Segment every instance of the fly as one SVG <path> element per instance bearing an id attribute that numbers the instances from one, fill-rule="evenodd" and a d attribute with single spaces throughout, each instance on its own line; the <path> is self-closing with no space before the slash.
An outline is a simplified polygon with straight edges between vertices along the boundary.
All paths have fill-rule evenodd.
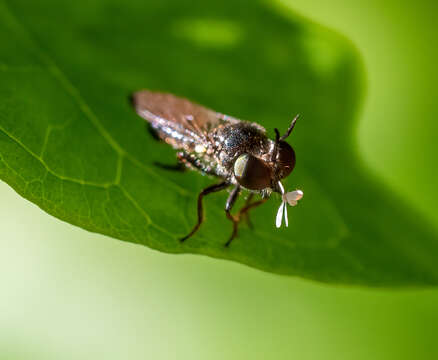
<path id="1" fill-rule="evenodd" d="M 278 129 L 275 129 L 275 140 L 268 139 L 265 128 L 256 123 L 245 121 L 219 113 L 172 94 L 143 90 L 132 94 L 132 101 L 137 114 L 149 122 L 152 128 L 160 138 L 177 150 L 177 158 L 184 166 L 221 179 L 219 183 L 207 187 L 199 193 L 197 203 L 198 220 L 191 232 L 179 240 L 183 242 L 195 234 L 204 220 L 203 196 L 234 186 L 225 204 L 225 213 L 227 218 L 232 221 L 233 227 L 232 234 L 224 246 L 228 247 L 237 234 L 238 226 L 243 216 L 247 216 L 250 210 L 264 203 L 273 191 L 281 194 L 282 202 L 276 215 L 276 226 L 281 227 L 283 219 L 288 227 L 287 208 L 286 204 L 293 206 L 302 198 L 303 192 L 299 190 L 286 192 L 280 181 L 288 176 L 294 168 L 296 159 L 294 149 L 285 141 L 294 128 L 298 115 L 292 121 L 286 132 L 281 137 Z M 248 190 L 250 194 L 244 206 L 234 216 L 231 211 L 242 189 Z M 258 193 L 262 199 L 253 201 L 253 196 Z"/>

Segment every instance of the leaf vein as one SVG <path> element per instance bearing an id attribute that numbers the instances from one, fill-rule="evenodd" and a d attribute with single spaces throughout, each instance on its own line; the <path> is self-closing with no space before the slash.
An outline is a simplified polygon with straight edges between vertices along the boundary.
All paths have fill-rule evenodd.
<path id="1" fill-rule="evenodd" d="M 44 168 L 50 173 L 61 180 L 68 181 L 82 185 L 87 185 L 102 188 L 108 188 L 111 186 L 116 185 L 112 182 L 106 183 L 99 183 L 82 180 L 73 178 L 58 174 L 51 169 L 45 162 L 43 159 L 42 159 L 25 145 L 18 139 L 7 131 L 0 125 L 0 131 L 22 148 L 25 151 L 34 158 L 39 161 Z"/>

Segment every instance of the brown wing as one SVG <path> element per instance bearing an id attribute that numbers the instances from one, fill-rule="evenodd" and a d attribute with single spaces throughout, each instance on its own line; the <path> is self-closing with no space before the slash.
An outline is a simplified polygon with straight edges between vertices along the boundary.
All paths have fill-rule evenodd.
<path id="1" fill-rule="evenodd" d="M 186 99 L 175 96 L 171 94 L 143 90 L 133 94 L 132 98 L 135 109 L 138 114 L 150 123 L 153 128 L 157 131 L 159 137 L 177 149 L 184 149 L 191 152 L 197 144 L 202 145 L 208 143 L 210 131 L 223 123 L 236 123 L 240 120 L 216 112 L 197 104 L 193 103 Z"/>

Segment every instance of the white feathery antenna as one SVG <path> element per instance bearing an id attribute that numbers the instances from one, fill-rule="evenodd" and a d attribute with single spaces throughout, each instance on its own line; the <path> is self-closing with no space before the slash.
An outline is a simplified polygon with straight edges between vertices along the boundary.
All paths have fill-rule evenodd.
<path id="1" fill-rule="evenodd" d="M 297 190 L 290 192 L 285 193 L 284 188 L 280 181 L 278 183 L 281 192 L 282 200 L 281 204 L 277 212 L 276 219 L 276 228 L 280 228 L 282 224 L 283 217 L 284 217 L 285 224 L 288 228 L 288 220 L 287 207 L 286 203 L 291 206 L 295 206 L 299 200 L 303 197 L 303 193 L 301 190 Z"/>
<path id="2" fill-rule="evenodd" d="M 285 203 L 282 201 L 277 213 L 276 218 L 276 227 L 279 228 L 281 227 L 283 215 L 283 210 L 285 206 Z"/>

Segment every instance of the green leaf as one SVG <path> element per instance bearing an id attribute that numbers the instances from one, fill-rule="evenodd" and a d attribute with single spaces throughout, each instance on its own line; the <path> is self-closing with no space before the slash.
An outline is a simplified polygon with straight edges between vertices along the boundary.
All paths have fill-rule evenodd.
<path id="1" fill-rule="evenodd" d="M 363 93 L 363 72 L 361 62 L 352 45 L 342 37 L 294 15 L 284 16 L 284 10 L 267 2 L 227 1 L 100 0 L 78 1 L 0 1 L 0 177 L 22 195 L 56 217 L 89 230 L 170 253 L 197 253 L 236 261 L 271 272 L 301 276 L 331 283 L 401 286 L 406 285 L 425 286 L 438 284 L 438 244 L 436 231 L 367 169 L 357 151 L 355 120 Z M 175 164 L 174 151 L 165 144 L 155 142 L 127 101 L 129 94 L 141 88 L 158 89 L 184 96 L 221 112 L 260 123 L 271 131 L 275 127 L 285 130 L 294 114 L 300 113 L 301 117 L 290 141 L 297 152 L 297 166 L 287 182 L 286 189 L 301 188 L 305 197 L 298 206 L 290 209 L 290 228 L 277 230 L 273 224 L 280 199 L 274 196 L 263 206 L 251 213 L 254 230 L 242 225 L 239 236 L 228 249 L 223 246 L 231 232 L 231 225 L 223 214 L 226 192 L 210 195 L 205 202 L 207 220 L 198 234 L 181 245 L 178 239 L 189 231 L 196 221 L 196 197 L 200 190 L 215 180 L 193 172 L 177 173 L 158 168 L 155 163 Z"/>

